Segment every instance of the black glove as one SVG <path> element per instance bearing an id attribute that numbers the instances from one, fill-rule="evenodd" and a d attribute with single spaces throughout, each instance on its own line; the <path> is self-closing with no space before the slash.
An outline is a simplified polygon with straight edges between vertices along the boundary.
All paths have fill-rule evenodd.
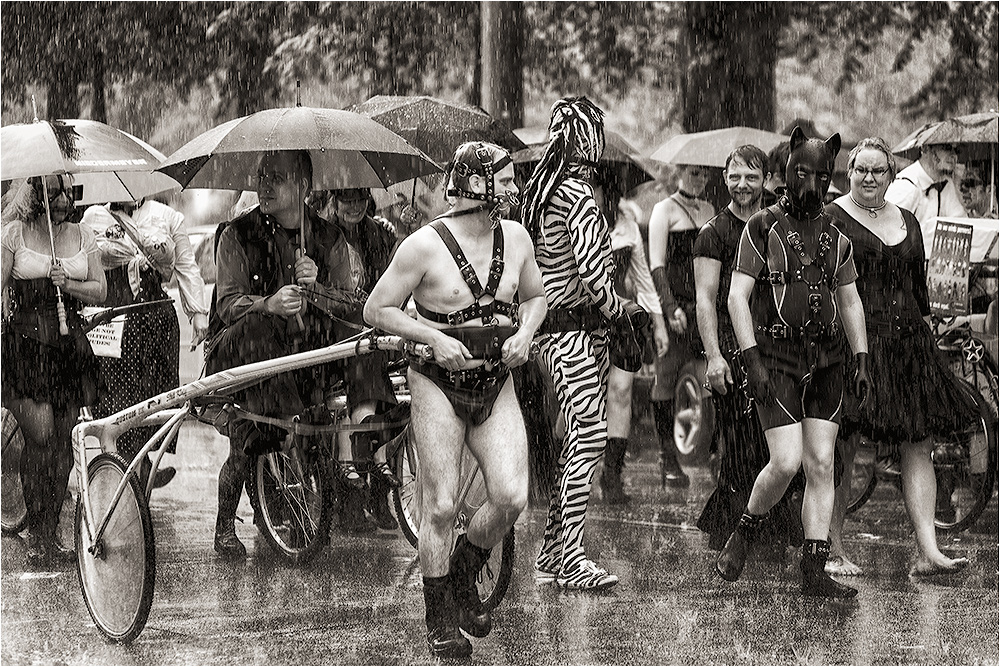
<path id="1" fill-rule="evenodd" d="M 632 301 L 624 301 L 624 314 L 619 316 L 618 320 L 626 320 L 633 329 L 644 329 L 650 326 L 651 320 L 649 313 L 641 306 L 637 303 Z"/>
<path id="2" fill-rule="evenodd" d="M 855 355 L 857 367 L 853 385 L 853 389 L 856 396 L 860 399 L 859 408 L 863 408 L 868 400 L 872 385 L 872 381 L 869 374 L 867 361 L 868 353 L 859 353 Z"/>
<path id="3" fill-rule="evenodd" d="M 747 373 L 747 394 L 762 406 L 769 406 L 775 402 L 770 383 L 770 375 L 762 360 L 758 346 L 754 346 L 742 351 L 743 358 Z"/>
<path id="4" fill-rule="evenodd" d="M 651 320 L 648 312 L 635 302 L 625 301 L 624 313 L 615 318 L 612 324 L 609 344 L 611 363 L 617 367 L 629 372 L 637 372 L 641 366 L 643 353 L 648 335 Z"/>
<path id="5" fill-rule="evenodd" d="M 665 318 L 669 318 L 677 308 L 677 304 L 669 284 L 665 267 L 658 267 L 651 272 L 652 278 L 660 300 L 663 314 Z"/>

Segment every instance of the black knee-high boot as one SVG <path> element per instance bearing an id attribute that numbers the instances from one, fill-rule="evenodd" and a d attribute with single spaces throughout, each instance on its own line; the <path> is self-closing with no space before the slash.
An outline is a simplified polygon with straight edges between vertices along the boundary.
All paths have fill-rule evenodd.
<path id="1" fill-rule="evenodd" d="M 806 539 L 803 545 L 803 555 L 800 564 L 802 574 L 801 593 L 806 596 L 814 596 L 840 598 L 850 598 L 857 595 L 857 590 L 834 580 L 827 575 L 824 568 L 829 555 L 830 546 L 828 540 L 812 540 Z"/>
<path id="2" fill-rule="evenodd" d="M 655 423 L 660 445 L 661 488 L 668 486 L 682 488 L 689 486 L 690 482 L 689 478 L 682 469 L 677 459 L 673 431 L 674 409 L 674 400 L 653 401 Z"/>
<path id="3" fill-rule="evenodd" d="M 449 573 L 458 609 L 458 622 L 461 629 L 475 637 L 485 637 L 491 630 L 491 615 L 489 611 L 479 612 L 479 597 L 476 585 L 477 576 L 489 559 L 491 550 L 473 545 L 467 538 L 465 533 L 457 538 L 450 562 Z"/>
<path id="4" fill-rule="evenodd" d="M 424 577 L 423 580 L 428 647 L 433 657 L 454 658 L 468 657 L 472 652 L 471 642 L 459 631 L 457 608 L 450 576 L 442 577 Z"/>
<path id="5" fill-rule="evenodd" d="M 608 442 L 604 456 L 604 464 L 601 480 L 601 485 L 604 501 L 610 504 L 626 504 L 631 501 L 631 497 L 624 492 L 622 477 L 621 478 L 628 442 L 626 438 L 608 438 Z"/>
<path id="6" fill-rule="evenodd" d="M 736 528 L 727 541 L 717 560 L 716 569 L 720 576 L 727 581 L 734 582 L 739 578 L 743 571 L 749 546 L 754 540 L 757 528 L 764 516 L 751 514 L 745 510 Z"/>

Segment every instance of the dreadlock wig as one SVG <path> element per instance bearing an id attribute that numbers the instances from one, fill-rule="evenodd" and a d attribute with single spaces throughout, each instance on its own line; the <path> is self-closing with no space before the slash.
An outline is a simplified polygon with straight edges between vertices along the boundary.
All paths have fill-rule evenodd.
<path id="1" fill-rule="evenodd" d="M 552 194 L 567 177 L 579 175 L 589 168 L 594 168 L 603 153 L 605 145 L 603 111 L 588 99 L 581 97 L 559 99 L 552 107 L 549 128 L 549 140 L 543 155 L 525 186 L 524 199 L 523 221 L 533 240 L 537 240 L 545 207 Z"/>

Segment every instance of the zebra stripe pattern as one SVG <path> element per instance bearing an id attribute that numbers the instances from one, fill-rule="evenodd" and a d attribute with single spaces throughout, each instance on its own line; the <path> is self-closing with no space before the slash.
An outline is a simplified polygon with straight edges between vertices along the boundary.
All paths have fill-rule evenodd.
<path id="1" fill-rule="evenodd" d="M 553 382 L 566 426 L 566 432 L 557 465 L 559 478 L 553 486 L 542 546 L 536 563 L 539 569 L 555 572 L 578 569 L 586 557 L 583 544 L 586 513 L 594 476 L 607 442 L 607 409 L 606 398 L 609 368 L 606 331 L 593 332 L 575 331 L 546 335 L 540 343 L 540 356 Z"/>

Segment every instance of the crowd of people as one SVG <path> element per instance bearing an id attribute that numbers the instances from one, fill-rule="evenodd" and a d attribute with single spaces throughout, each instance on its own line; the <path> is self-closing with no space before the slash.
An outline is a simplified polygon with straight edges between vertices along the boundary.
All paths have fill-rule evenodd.
<path id="1" fill-rule="evenodd" d="M 754 146 L 734 147 L 721 172 L 731 201 L 718 212 L 703 197 L 710 167 L 679 165 L 676 192 L 653 207 L 644 239 L 642 213 L 603 164 L 604 112 L 582 96 L 553 104 L 546 148 L 526 182 L 517 184 L 511 155 L 498 145 L 475 141 L 457 146 L 429 217 L 407 205 L 394 221 L 378 216 L 369 189 L 315 191 L 308 151 L 265 152 L 256 175 L 256 204 L 219 227 L 215 237 L 217 278 L 211 294 L 202 280 L 179 213 L 153 200 L 74 210 L 71 176 L 26 179 L 5 192 L 3 215 L 3 400 L 25 432 L 24 479 L 29 560 L 41 563 L 68 557 L 54 535 L 72 461 L 70 431 L 84 405 L 105 416 L 178 385 L 179 324 L 162 286 L 174 274 L 208 373 L 331 344 L 370 326 L 433 347 L 434 359 L 408 365 L 409 405 L 397 404 L 385 353 L 285 373 L 239 391 L 239 404 L 255 415 L 330 426 L 329 387 L 343 380 L 349 415 L 334 443 L 339 526 L 351 534 L 397 527 L 387 497 L 399 483 L 384 452 L 394 424 L 409 416 L 422 478 L 419 543 L 429 650 L 438 657 L 469 656 L 472 637 L 489 634 L 493 620 L 476 605 L 476 576 L 529 502 L 529 410 L 517 377 L 527 369 L 544 376 L 561 436 L 552 444 L 546 520 L 534 566 L 537 584 L 584 591 L 609 590 L 620 578 L 587 555 L 585 528 L 596 473 L 604 503 L 629 505 L 622 474 L 631 437 L 633 380 L 643 364 L 654 371 L 652 402 L 663 488 L 690 485 L 674 447 L 675 389 L 682 367 L 702 357 L 717 418 L 713 437 L 721 459 L 718 482 L 698 520 L 723 580 L 738 580 L 755 541 L 802 548 L 801 592 L 811 596 L 852 597 L 857 590 L 830 577 L 863 574 L 844 548 L 843 531 L 847 492 L 859 439 L 864 437 L 901 463 L 904 501 L 917 540 L 914 576 L 959 571 L 968 561 L 941 553 L 934 532 L 936 481 L 931 461 L 931 439 L 965 427 L 975 412 L 936 349 L 930 330 L 926 266 L 937 216 L 996 215 L 983 184 L 996 181 L 981 163 L 959 169 L 955 145 L 927 145 L 918 161 L 900 171 L 885 140 L 866 137 L 849 152 L 846 194 L 829 196 L 841 137 L 808 138 L 798 128 L 769 154 Z M 219 478 L 214 550 L 228 561 L 247 557 L 234 523 L 244 487 L 258 513 L 247 475 L 255 455 L 284 448 L 292 435 L 275 422 L 229 416 L 215 424 L 230 444 Z M 120 359 L 96 358 L 83 335 L 82 305 L 113 305 L 151 304 L 126 322 Z M 461 457 L 466 446 L 481 466 L 489 498 L 453 545 Z M 119 453 L 133 458 L 150 435 L 138 428 L 118 441 Z M 152 486 L 168 484 L 175 470 L 161 469 Z M 72 335 L 59 334 L 61 310 Z"/>

